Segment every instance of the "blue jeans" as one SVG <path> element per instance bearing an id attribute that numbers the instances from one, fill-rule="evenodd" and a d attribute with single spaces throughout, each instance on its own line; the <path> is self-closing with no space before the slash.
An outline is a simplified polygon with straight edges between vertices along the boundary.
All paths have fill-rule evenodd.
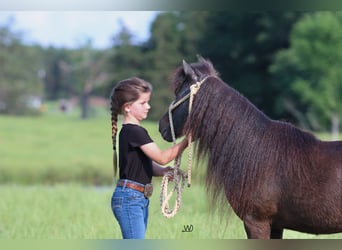
<path id="1" fill-rule="evenodd" d="M 144 194 L 138 191 L 128 188 L 124 186 L 116 186 L 115 190 L 113 193 L 111 203 L 113 213 L 120 226 L 121 231 L 123 239 L 144 239 L 148 221 L 148 213 L 149 199 L 145 198 Z M 133 182 L 128 180 L 126 181 Z M 139 184 L 134 182 L 132 183 Z"/>

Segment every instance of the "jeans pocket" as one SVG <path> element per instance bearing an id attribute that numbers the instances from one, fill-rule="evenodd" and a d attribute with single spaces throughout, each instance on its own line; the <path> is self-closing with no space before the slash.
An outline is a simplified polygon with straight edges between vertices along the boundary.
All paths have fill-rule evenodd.
<path id="1" fill-rule="evenodd" d="M 123 204 L 123 197 L 112 197 L 111 204 L 112 209 L 113 213 L 117 220 L 121 217 Z"/>

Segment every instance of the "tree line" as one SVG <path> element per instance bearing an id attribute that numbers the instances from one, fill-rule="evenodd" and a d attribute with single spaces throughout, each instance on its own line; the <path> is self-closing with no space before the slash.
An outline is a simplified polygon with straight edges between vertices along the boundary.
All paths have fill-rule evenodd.
<path id="1" fill-rule="evenodd" d="M 327 11 L 315 12 L 269 12 L 188 11 L 184 12 L 162 12 L 157 15 L 150 28 L 150 36 L 146 41 L 135 43 L 133 33 L 123 25 L 118 33 L 113 34 L 111 47 L 107 49 L 94 49 L 90 40 L 76 49 L 57 48 L 53 47 L 44 48 L 39 45 L 26 45 L 21 34 L 13 31 L 11 23 L 0 26 L 0 114 L 25 114 L 29 112 L 25 103 L 28 97 L 38 95 L 43 96 L 45 100 L 51 101 L 78 96 L 80 101 L 83 119 L 89 118 L 89 98 L 94 95 L 108 98 L 112 88 L 118 81 L 133 76 L 141 77 L 151 82 L 154 89 L 151 102 L 150 118 L 156 120 L 164 113 L 173 97 L 168 81 L 174 69 L 180 65 L 183 59 L 189 62 L 197 61 L 196 54 L 209 59 L 214 65 L 223 80 L 243 94 L 260 109 L 273 119 L 287 120 L 306 129 L 321 131 L 332 130 L 337 137 L 342 111 L 342 87 L 340 66 L 342 59 L 342 12 Z"/>

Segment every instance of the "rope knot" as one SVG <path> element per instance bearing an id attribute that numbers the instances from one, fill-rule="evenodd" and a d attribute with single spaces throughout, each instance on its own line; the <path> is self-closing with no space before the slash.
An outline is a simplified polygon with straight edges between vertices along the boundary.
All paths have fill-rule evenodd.
<path id="1" fill-rule="evenodd" d="M 197 82 L 197 83 L 190 86 L 190 89 L 191 95 L 196 95 L 198 91 L 200 88 L 200 82 Z"/>

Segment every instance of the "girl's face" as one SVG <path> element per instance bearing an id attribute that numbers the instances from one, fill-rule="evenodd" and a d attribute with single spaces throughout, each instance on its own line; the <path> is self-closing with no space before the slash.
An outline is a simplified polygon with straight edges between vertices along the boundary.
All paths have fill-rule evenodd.
<path id="1" fill-rule="evenodd" d="M 126 122 L 137 123 L 147 118 L 148 113 L 151 107 L 149 103 L 151 95 L 151 94 L 152 93 L 149 92 L 145 93 L 141 93 L 139 98 L 134 102 L 129 104 L 126 104 L 125 108 L 125 112 L 126 112 L 124 116 Z"/>

